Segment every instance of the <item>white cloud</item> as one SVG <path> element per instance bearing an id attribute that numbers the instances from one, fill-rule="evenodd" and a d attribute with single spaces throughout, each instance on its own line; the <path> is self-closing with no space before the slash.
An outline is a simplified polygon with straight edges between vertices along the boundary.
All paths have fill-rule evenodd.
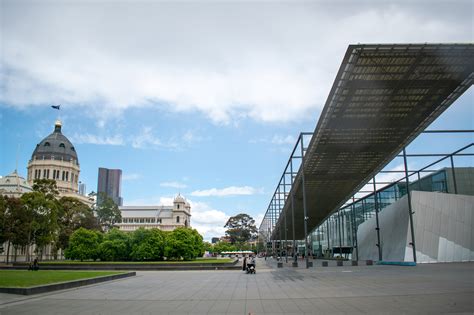
<path id="1" fill-rule="evenodd" d="M 74 135 L 70 137 L 70 139 L 73 143 L 82 144 L 108 145 L 123 145 L 126 143 L 125 142 L 121 135 L 105 136 L 89 134 L 88 133 L 82 134 L 75 133 Z"/>
<path id="2" fill-rule="evenodd" d="M 151 127 L 143 127 L 138 135 L 133 136 L 131 139 L 131 144 L 133 148 L 141 148 L 139 149 L 161 146 L 163 145 L 160 139 L 153 134 L 153 131 Z"/>
<path id="3" fill-rule="evenodd" d="M 102 134 L 98 135 L 87 133 L 75 133 L 70 138 L 73 143 L 82 144 L 109 145 L 129 145 L 136 149 L 162 149 L 174 151 L 180 151 L 189 148 L 192 144 L 203 141 L 205 139 L 191 131 L 187 131 L 179 138 L 173 136 L 164 140 L 156 136 L 154 129 L 149 126 L 143 126 L 138 132 L 131 134 L 127 137 L 125 137 L 121 134 L 107 135 Z M 46 132 L 38 131 L 37 133 L 39 137 Z"/>
<path id="4" fill-rule="evenodd" d="M 163 187 L 167 187 L 171 188 L 182 189 L 187 187 L 187 185 L 179 182 L 175 182 L 174 181 L 170 182 L 164 182 L 160 183 L 160 186 Z"/>
<path id="5" fill-rule="evenodd" d="M 292 135 L 283 136 L 276 135 L 272 138 L 271 143 L 279 145 L 286 144 L 295 144 L 296 140 Z"/>
<path id="6" fill-rule="evenodd" d="M 142 178 L 141 174 L 135 173 L 131 173 L 129 174 L 125 174 L 122 176 L 122 180 L 126 181 L 130 181 L 137 180 Z"/>
<path id="7" fill-rule="evenodd" d="M 192 196 L 204 197 L 215 196 L 220 197 L 224 196 L 247 195 L 253 195 L 259 193 L 261 193 L 262 189 L 257 189 L 253 187 L 247 186 L 237 187 L 239 186 L 232 186 L 220 189 L 213 188 L 205 190 L 198 190 L 191 192 Z"/>
<path id="8" fill-rule="evenodd" d="M 296 142 L 296 138 L 291 135 L 285 135 L 287 136 L 276 134 L 272 136 L 274 137 L 268 138 L 270 137 L 265 137 L 257 139 L 252 139 L 248 142 L 253 144 L 260 143 L 269 143 L 277 145 L 286 145 L 290 144 L 294 145 Z"/>
<path id="9" fill-rule="evenodd" d="M 55 102 L 77 107 L 86 107 L 101 117 L 117 115 L 127 108 L 156 106 L 174 112 L 202 113 L 216 123 L 228 123 L 241 118 L 250 118 L 258 121 L 277 122 L 299 121 L 310 114 L 315 115 L 324 103 L 348 44 L 362 42 L 470 42 L 472 38 L 472 3 L 468 1 L 457 1 L 455 6 L 447 2 L 405 2 L 393 5 L 389 1 L 371 2 L 367 5 L 344 2 L 249 3 L 245 2 L 220 3 L 192 2 L 169 3 L 165 2 L 123 3 L 119 5 L 105 1 L 99 3 L 60 1 L 41 3 L 4 0 L 2 4 L 2 49 L 0 77 L 0 102 L 10 106 L 22 107 Z M 138 147 L 160 143 L 158 138 L 133 142 Z"/>
<path id="10" fill-rule="evenodd" d="M 230 216 L 224 212 L 219 210 L 214 209 L 206 203 L 200 202 L 196 202 L 189 200 L 191 207 L 191 226 L 197 230 L 202 234 L 205 240 L 209 241 L 213 237 L 219 237 L 225 235 L 225 230 L 224 226 Z"/>
<path id="11" fill-rule="evenodd" d="M 183 142 L 190 144 L 195 143 L 197 143 L 202 141 L 205 139 L 201 136 L 197 135 L 194 131 L 189 130 L 185 132 L 182 137 Z"/>

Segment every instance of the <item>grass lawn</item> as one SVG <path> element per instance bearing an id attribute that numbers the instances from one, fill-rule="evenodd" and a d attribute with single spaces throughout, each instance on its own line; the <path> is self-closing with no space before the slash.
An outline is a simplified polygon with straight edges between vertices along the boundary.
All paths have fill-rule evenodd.
<path id="1" fill-rule="evenodd" d="M 123 272 L 105 271 L 67 271 L 45 270 L 34 271 L 16 270 L 0 270 L 0 287 L 28 287 L 40 285 L 56 283 L 97 277 L 122 273 Z"/>
<path id="2" fill-rule="evenodd" d="M 213 258 L 197 258 L 199 259 L 188 261 L 129 261 L 109 261 L 111 262 L 103 261 L 105 262 L 97 261 L 67 261 L 69 260 L 61 261 L 46 261 L 40 262 L 40 268 L 42 263 L 45 264 L 63 265 L 78 264 L 210 264 L 212 263 L 217 264 L 230 263 L 234 261 L 234 259 L 228 258 L 223 258 L 219 259 Z"/>

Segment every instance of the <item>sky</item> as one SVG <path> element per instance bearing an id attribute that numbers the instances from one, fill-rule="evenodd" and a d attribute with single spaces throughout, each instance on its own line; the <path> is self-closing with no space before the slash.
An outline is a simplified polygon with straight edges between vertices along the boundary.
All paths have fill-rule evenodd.
<path id="1" fill-rule="evenodd" d="M 180 192 L 192 205 L 191 224 L 208 239 L 225 234 L 224 225 L 229 216 L 245 212 L 254 217 L 259 225 L 299 133 L 303 131 L 313 131 L 348 45 L 360 43 L 434 43 L 473 42 L 473 1 L 359 1 L 279 1 L 174 1 L 21 1 L 0 0 L 0 175 L 7 175 L 17 168 L 26 178 L 26 166 L 37 143 L 53 131 L 54 121 L 59 117 L 63 123 L 62 131 L 76 147 L 81 168 L 80 180 L 87 185 L 88 192 L 97 190 L 98 167 L 123 169 L 122 194 L 124 205 L 147 205 L 168 204 Z M 435 129 L 474 129 L 473 91 L 472 87 L 429 128 Z M 414 141 L 411 151 L 442 150 L 452 151 L 473 140 L 471 135 L 456 138 L 424 136 Z M 388 167 L 399 170 L 401 161 L 393 161 Z M 49 106 L 62 104 L 59 112 Z M 411 161 L 410 167 L 421 162 Z"/>

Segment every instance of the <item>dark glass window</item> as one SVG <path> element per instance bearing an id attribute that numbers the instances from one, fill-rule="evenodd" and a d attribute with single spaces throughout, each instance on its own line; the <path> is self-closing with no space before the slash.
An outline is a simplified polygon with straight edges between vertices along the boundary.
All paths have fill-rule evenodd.
<path id="1" fill-rule="evenodd" d="M 178 215 L 176 218 L 176 222 L 179 223 L 180 222 L 180 218 Z"/>

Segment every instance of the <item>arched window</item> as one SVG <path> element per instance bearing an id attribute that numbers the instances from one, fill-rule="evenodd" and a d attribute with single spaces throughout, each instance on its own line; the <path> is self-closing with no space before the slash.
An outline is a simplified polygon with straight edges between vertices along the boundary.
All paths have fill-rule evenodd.
<path id="1" fill-rule="evenodd" d="M 65 144 L 64 143 L 60 143 L 59 147 L 64 148 L 65 148 Z"/>
<path id="2" fill-rule="evenodd" d="M 75 148 L 73 147 L 70 148 L 72 149 L 70 150 L 75 151 Z"/>
<path id="3" fill-rule="evenodd" d="M 176 223 L 180 223 L 180 218 L 178 215 L 176 218 Z"/>
<path id="4" fill-rule="evenodd" d="M 50 143 L 49 142 L 45 142 L 44 146 L 50 146 Z"/>

